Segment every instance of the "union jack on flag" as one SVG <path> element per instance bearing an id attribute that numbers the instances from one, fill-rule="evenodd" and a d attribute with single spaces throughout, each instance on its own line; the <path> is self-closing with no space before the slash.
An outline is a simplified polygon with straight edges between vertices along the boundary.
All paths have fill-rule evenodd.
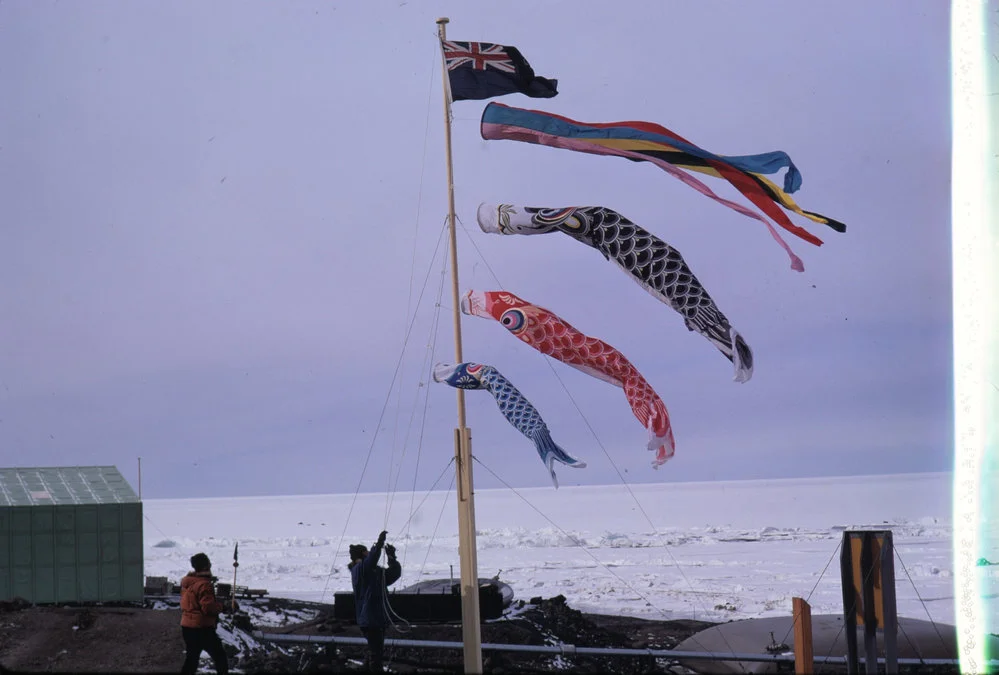
<path id="1" fill-rule="evenodd" d="M 446 64 L 449 71 L 470 64 L 474 70 L 485 70 L 491 66 L 501 71 L 509 73 L 516 73 L 516 67 L 503 46 L 487 43 L 461 43 L 447 41 L 443 42 Z"/>
<path id="2" fill-rule="evenodd" d="M 448 74 L 452 100 L 486 99 L 511 93 L 521 93 L 532 98 L 549 98 L 557 95 L 557 80 L 538 77 L 521 53 L 514 47 L 481 42 L 461 42 L 444 40 L 441 45 Z"/>

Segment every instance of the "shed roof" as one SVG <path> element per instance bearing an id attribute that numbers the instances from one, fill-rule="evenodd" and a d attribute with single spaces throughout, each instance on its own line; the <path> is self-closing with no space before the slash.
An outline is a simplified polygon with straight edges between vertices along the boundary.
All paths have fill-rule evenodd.
<path id="1" fill-rule="evenodd" d="M 75 466 L 71 467 L 28 467 L 0 468 L 0 506 L 70 505 L 77 504 L 95 504 L 139 502 L 137 495 L 115 466 Z"/>

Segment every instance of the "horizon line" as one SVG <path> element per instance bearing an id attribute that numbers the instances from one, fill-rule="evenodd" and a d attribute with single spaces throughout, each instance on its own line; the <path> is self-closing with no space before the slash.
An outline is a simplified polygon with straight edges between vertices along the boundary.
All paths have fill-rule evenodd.
<path id="1" fill-rule="evenodd" d="M 559 490 L 598 489 L 603 488 L 646 488 L 651 486 L 711 484 L 715 485 L 736 483 L 740 484 L 768 482 L 837 481 L 852 479 L 856 480 L 911 477 L 934 475 L 953 475 L 953 468 L 945 471 L 933 471 L 869 474 L 848 474 L 840 475 L 711 480 L 695 480 L 664 482 L 628 483 L 612 483 L 588 485 L 562 485 Z M 390 494 L 384 491 L 359 491 L 355 493 L 349 492 L 316 492 L 292 494 L 270 494 L 194 497 L 163 497 L 147 498 L 140 501 L 226 500 L 290 498 L 329 497 L 370 495 L 383 496 Z M 476 493 L 493 493 L 514 490 L 525 491 L 552 490 L 552 486 L 531 486 L 529 487 L 499 487 L 476 489 Z M 396 490 L 392 494 L 422 494 L 451 492 L 452 490 L 436 489 L 438 490 Z"/>

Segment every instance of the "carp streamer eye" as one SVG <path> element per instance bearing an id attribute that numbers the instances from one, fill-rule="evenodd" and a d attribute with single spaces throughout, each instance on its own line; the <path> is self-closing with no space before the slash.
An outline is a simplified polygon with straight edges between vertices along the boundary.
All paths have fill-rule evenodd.
<path id="1" fill-rule="evenodd" d="M 516 332 L 523 328 L 526 322 L 525 314 L 520 310 L 514 308 L 503 313 L 500 319 L 500 323 L 506 328 L 512 332 Z"/>

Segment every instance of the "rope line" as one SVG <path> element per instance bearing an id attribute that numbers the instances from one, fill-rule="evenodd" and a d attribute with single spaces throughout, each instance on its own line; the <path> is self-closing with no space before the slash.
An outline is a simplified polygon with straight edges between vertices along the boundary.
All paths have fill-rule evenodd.
<path id="1" fill-rule="evenodd" d="M 423 188 L 426 169 L 426 162 L 429 134 L 434 75 L 438 58 L 438 51 L 439 45 L 435 44 L 433 62 L 429 71 L 424 141 L 421 162 L 421 167 L 416 209 L 414 221 L 414 234 L 407 300 L 405 316 L 408 320 L 412 304 L 412 299 L 416 266 L 417 244 L 419 240 L 419 223 L 422 206 Z M 390 467 L 394 465 L 394 459 L 397 439 L 394 434 L 392 448 L 392 457 L 390 461 Z M 398 420 L 401 409 L 401 404 L 397 409 L 395 432 L 399 428 Z M 386 491 L 387 500 L 390 492 L 392 483 L 390 470 L 389 475 L 389 487 Z M 386 507 L 386 527 L 391 504 L 387 502 Z M 401 473 L 401 466 L 402 458 L 400 458 L 400 467 L 397 473 Z M 405 455 L 405 445 L 404 443 L 403 456 Z M 400 382 L 404 379 L 400 374 Z M 401 402 L 401 386 L 399 396 Z"/>
<path id="2" fill-rule="evenodd" d="M 588 419 L 554 367 L 550 357 L 542 355 L 544 361 L 579 414 L 584 423 L 631 497 L 651 528 L 659 538 L 660 542 L 674 564 L 681 577 L 688 586 L 694 597 L 698 599 L 705 614 L 709 614 L 703 599 L 699 596 L 676 559 L 662 534 L 646 511 L 629 484 L 590 424 Z M 485 266 L 500 287 L 504 286 L 476 245 L 462 222 L 462 229 L 482 259 Z M 723 633 L 719 633 L 729 650 L 734 654 L 735 651 Z M 739 662 L 740 668 L 745 672 L 745 667 Z"/>
<path id="3" fill-rule="evenodd" d="M 433 263 L 440 251 L 441 242 L 444 241 L 445 260 L 448 246 L 444 237 L 445 229 L 442 228 L 434 252 L 427 270 L 417 303 L 417 308 L 422 301 L 433 269 Z M 386 504 L 383 525 L 383 529 L 387 529 L 391 506 L 395 491 L 391 481 L 392 465 L 394 465 L 395 449 L 395 437 L 394 435 L 392 455 L 389 472 L 389 484 L 386 490 Z M 409 342 L 410 335 L 417 319 L 418 314 L 414 311 L 400 356 L 399 367 L 401 368 Z M 401 463 L 405 455 L 405 447 L 400 461 L 400 465 L 397 470 L 396 487 L 398 483 L 398 478 L 401 474 Z M 394 377 L 390 390 L 390 395 L 397 381 L 401 381 L 401 373 L 398 377 Z M 398 426 L 398 412 L 397 414 L 396 427 L 392 430 L 397 434 Z M 439 310 L 435 310 L 435 319 L 439 315 Z M 397 374 L 402 372 L 397 367 Z M 401 401 L 401 384 L 399 397 Z M 435 306 L 439 306 L 439 299 Z M 417 400 L 419 396 L 417 391 Z"/>
<path id="4" fill-rule="evenodd" d="M 385 519 L 385 527 L 387 528 L 391 510 L 402 472 L 402 463 L 405 458 L 419 400 L 420 389 L 424 389 L 424 405 L 418 444 L 417 468 L 418 468 L 419 456 L 422 452 L 423 435 L 426 425 L 426 420 L 430 397 L 429 390 L 429 380 L 423 381 L 429 371 L 428 364 L 436 348 L 440 325 L 440 302 L 443 295 L 446 267 L 445 263 L 438 289 L 434 314 L 421 368 L 419 372 L 423 374 L 419 379 L 416 394 L 406 433 L 402 456 L 400 458 L 395 481 L 392 488 L 392 497 L 387 508 Z M 415 488 L 416 473 L 414 471 L 414 492 Z M 445 254 L 444 258 L 445 262 L 447 258 Z"/>
<path id="5" fill-rule="evenodd" d="M 412 519 L 430 496 L 440 480 L 455 461 L 454 457 L 452 456 L 447 464 L 431 487 L 424 496 L 420 503 L 416 508 L 416 509 L 410 516 L 409 520 L 407 520 L 403 527 L 408 527 Z"/>
<path id="6" fill-rule="evenodd" d="M 411 304 L 416 263 L 417 242 L 419 241 L 419 219 L 422 206 L 423 189 L 429 136 L 431 108 L 433 89 L 433 81 L 437 65 L 437 56 L 438 44 L 434 45 L 434 62 L 430 70 L 430 81 L 428 85 L 427 110 L 423 151 L 421 163 L 421 170 L 415 221 L 413 253 L 411 263 L 410 285 L 407 297 L 407 306 L 406 315 L 408 318 Z"/>
<path id="7" fill-rule="evenodd" d="M 389 400 L 396 381 L 405 352 L 418 312 L 414 309 L 412 318 L 403 341 L 403 345 L 389 389 L 387 397 L 380 414 L 378 424 L 375 429 L 349 509 L 342 533 L 326 580 L 321 598 L 324 602 L 333 575 L 335 571 L 335 564 L 340 552 L 363 479 L 366 472 Z M 417 225 L 418 230 L 419 210 L 422 204 L 422 187 L 425 170 L 425 160 L 430 126 L 430 104 L 433 87 L 433 74 L 436 68 L 437 55 L 435 53 L 434 64 L 431 68 L 428 89 L 428 99 L 425 129 L 424 156 L 424 166 L 421 170 L 421 187 L 418 198 Z M 444 232 L 442 228 L 419 296 L 416 303 L 417 309 L 422 299 L 433 264 L 440 247 Z M 413 263 L 411 267 L 411 286 L 409 295 L 407 299 L 407 308 L 412 296 L 412 279 L 415 274 L 416 243 L 414 240 Z M 435 52 L 438 46 L 435 42 Z"/>
<path id="8" fill-rule="evenodd" d="M 144 513 L 143 515 L 145 520 L 149 522 L 165 539 L 170 540 L 169 536 L 164 533 L 163 530 L 158 527 L 156 523 L 155 523 Z"/>
<path id="9" fill-rule="evenodd" d="M 905 574 L 913 588 L 933 628 L 941 642 L 941 645 L 950 653 L 952 658 L 957 658 L 957 655 L 950 651 L 947 644 L 939 630 L 937 624 L 933 619 L 923 599 L 920 595 L 918 590 L 902 559 L 899 551 L 897 547 L 893 546 L 893 550 L 901 565 Z"/>
<path id="10" fill-rule="evenodd" d="M 429 555 L 436 537 L 444 511 L 452 493 L 456 477 L 456 473 L 452 473 L 451 480 L 447 491 L 433 532 L 430 539 L 427 544 L 427 550 L 418 577 L 422 577 L 424 573 Z"/>
<path id="11" fill-rule="evenodd" d="M 842 540 L 840 540 L 819 576 L 805 600 L 807 604 L 817 588 L 829 566 L 835 558 L 836 554 L 842 548 Z M 786 644 L 786 641 L 796 626 L 798 620 L 799 619 L 792 614 L 792 622 L 787 632 L 781 642 Z"/>
<path id="12" fill-rule="evenodd" d="M 358 482 L 354 492 L 345 522 L 343 532 L 338 542 L 336 552 L 324 588 L 321 601 L 325 601 L 330 581 L 335 571 L 335 560 L 339 555 L 360 489 L 362 481 L 368 467 L 384 416 L 391 396 L 392 386 L 391 386 L 384 402 L 369 446 Z M 392 375 L 393 387 L 399 372 L 405 352 L 405 344 Z M 410 323 L 405 339 L 407 344 L 415 323 L 416 313 L 414 313 L 413 319 Z M 421 301 L 426 288 L 426 278 L 417 303 Z M 440 242 L 443 237 L 443 229 L 435 251 L 435 256 L 440 247 Z M 430 273 L 428 268 L 427 280 Z"/>
<path id="13" fill-rule="evenodd" d="M 484 468 L 495 478 L 511 491 L 565 536 L 572 541 L 574 545 L 582 550 L 602 568 L 620 581 L 624 586 L 644 600 L 647 604 L 655 609 L 665 618 L 670 618 L 666 611 L 656 605 L 638 590 L 633 587 L 622 577 L 601 561 L 575 537 L 566 531 L 502 478 L 475 456 L 473 454 L 472 459 Z M 698 641 L 694 635 L 689 638 L 700 647 L 706 651 L 711 651 Z M 729 645 L 732 654 L 736 655 L 734 649 Z M 724 634 L 719 632 L 720 636 L 724 639 Z"/>
<path id="14" fill-rule="evenodd" d="M 415 489 L 419 467 L 419 462 L 422 452 L 422 448 L 429 406 L 430 397 L 429 392 L 429 384 L 428 382 L 427 393 L 424 399 L 424 407 L 419 434 L 416 467 L 414 471 L 413 484 L 413 488 L 411 493 L 410 512 L 410 518 L 406 523 L 404 528 L 408 537 L 409 525 L 414 513 L 413 503 L 415 500 Z M 439 320 L 440 312 L 437 313 L 438 320 L 433 338 L 433 346 L 436 346 L 437 336 L 439 329 Z M 442 271 L 441 289 L 443 289 L 444 272 Z M 440 300 L 439 295 L 437 304 L 439 308 Z M 454 461 L 453 456 L 451 461 Z"/>
<path id="15" fill-rule="evenodd" d="M 846 626 L 846 622 L 844 621 L 836 635 L 830 644 L 830 647 L 826 655 L 827 660 L 830 657 L 835 646 L 838 641 L 840 636 L 845 630 Z M 855 614 L 857 610 L 857 598 L 855 593 L 850 605 L 846 613 L 848 615 Z M 862 580 L 862 587 L 867 585 L 867 584 L 875 570 L 876 566 L 872 564 L 867 573 Z M 859 651 L 859 643 L 858 645 L 858 653 Z"/>

